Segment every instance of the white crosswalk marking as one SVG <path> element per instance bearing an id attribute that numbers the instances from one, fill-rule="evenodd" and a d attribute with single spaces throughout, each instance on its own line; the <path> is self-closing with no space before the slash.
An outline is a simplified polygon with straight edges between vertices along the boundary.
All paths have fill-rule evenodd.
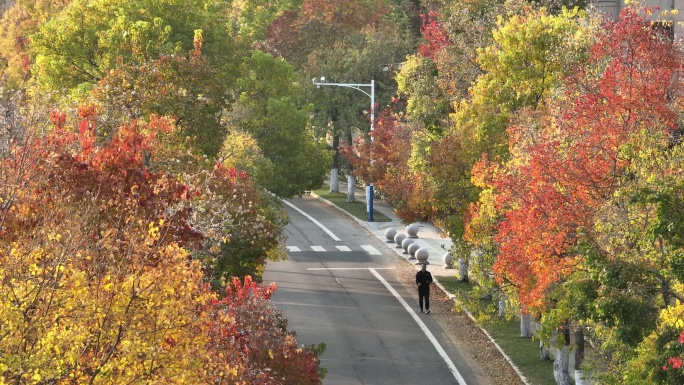
<path id="1" fill-rule="evenodd" d="M 382 253 L 380 252 L 372 246 L 370 245 L 360 245 L 360 247 L 367 251 L 370 255 L 382 255 Z"/>
<path id="2" fill-rule="evenodd" d="M 360 245 L 360 247 L 364 249 L 368 254 L 373 255 L 381 255 L 383 254 L 371 245 Z M 314 251 L 317 252 L 326 252 L 327 250 L 322 246 L 313 245 L 309 247 Z M 343 245 L 337 245 L 335 246 L 339 251 L 346 252 L 350 252 L 352 251 L 350 247 Z M 286 246 L 289 252 L 300 252 L 302 251 L 299 247 L 295 246 Z"/>

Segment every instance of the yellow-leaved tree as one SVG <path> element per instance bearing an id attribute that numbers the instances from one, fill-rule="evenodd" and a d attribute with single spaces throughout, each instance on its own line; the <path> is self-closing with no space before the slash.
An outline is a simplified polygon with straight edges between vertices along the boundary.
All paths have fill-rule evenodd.
<path id="1" fill-rule="evenodd" d="M 230 373 L 235 383 L 320 383 L 315 350 L 298 346 L 273 309 L 264 299 L 273 290 L 246 284 L 255 295 L 230 295 L 238 280 L 221 295 L 212 290 L 203 265 L 190 254 L 205 246 L 203 233 L 190 222 L 192 200 L 202 194 L 201 190 L 180 182 L 169 173 L 154 172 L 144 165 L 154 147 L 155 137 L 173 129 L 167 120 L 152 117 L 148 123 L 132 122 L 121 127 L 108 142 L 97 143 L 94 136 L 94 108 L 82 107 L 77 131 L 65 129 L 65 114 L 53 113 L 51 119 L 54 129 L 49 135 L 13 142 L 0 161 L 0 384 L 184 384 L 213 383 L 218 378 L 210 373 Z M 250 339 L 240 340 L 245 330 L 268 330 Z M 254 373 L 263 373 L 257 382 L 250 382 Z M 222 357 L 236 357 L 227 361 Z"/>

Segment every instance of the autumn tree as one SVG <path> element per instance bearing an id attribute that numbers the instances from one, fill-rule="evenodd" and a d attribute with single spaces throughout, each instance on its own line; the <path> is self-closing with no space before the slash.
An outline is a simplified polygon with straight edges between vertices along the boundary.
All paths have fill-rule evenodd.
<path id="1" fill-rule="evenodd" d="M 276 198 L 258 188 L 252 181 L 246 172 L 216 164 L 213 169 L 188 167 L 183 174 L 188 183 L 199 188 L 202 193 L 190 203 L 194 214 L 190 220 L 193 227 L 204 235 L 205 242 L 202 248 L 193 251 L 193 256 L 202 261 L 207 279 L 217 291 L 223 287 L 234 277 L 252 276 L 259 283 L 267 261 L 286 258 L 282 246 L 284 239 L 283 229 L 288 219 L 284 210 Z"/>
<path id="2" fill-rule="evenodd" d="M 69 130 L 66 114 L 55 111 L 49 116 L 55 131 L 43 137 L 34 136 L 23 145 L 14 142 L 0 164 L 0 257 L 2 261 L 0 288 L 2 296 L 0 379 L 14 383 L 196 383 L 200 377 L 212 384 L 217 378 L 205 377 L 217 364 L 236 381 L 250 382 L 255 372 L 278 375 L 261 377 L 264 383 L 320 383 L 315 350 L 298 346 L 277 315 L 258 294 L 264 290 L 244 279 L 249 288 L 234 296 L 231 288 L 220 297 L 206 283 L 206 267 L 188 251 L 204 249 L 205 240 L 215 238 L 204 224 L 212 222 L 193 218 L 190 208 L 212 187 L 186 185 L 167 172 L 154 171 L 144 164 L 154 149 L 156 137 L 168 134 L 173 128 L 168 119 L 151 118 L 149 123 L 133 122 L 121 127 L 107 142 L 95 140 L 95 108 L 84 106 L 81 110 L 77 131 Z M 257 337 L 236 342 L 245 330 L 268 330 Z M 248 357 L 227 363 L 221 357 Z M 225 308 L 245 310 L 228 313 Z M 211 336 L 207 330 L 221 331 Z M 238 280 L 231 286 L 238 290 Z M 226 175 L 215 173 L 217 179 Z"/>
<path id="3" fill-rule="evenodd" d="M 228 3 L 229 10 L 227 12 L 232 18 L 239 29 L 238 35 L 245 37 L 255 45 L 260 46 L 264 41 L 266 34 L 266 30 L 274 20 L 285 13 L 298 8 L 301 4 L 301 0 L 280 0 L 276 1 L 258 0 L 235 0 Z"/>
<path id="4" fill-rule="evenodd" d="M 30 78 L 30 71 L 32 60 L 29 48 L 30 36 L 37 31 L 41 24 L 54 14 L 58 12 L 69 4 L 72 0 L 62 0 L 58 1 L 48 0 L 19 0 L 13 2 L 12 6 L 3 12 L 0 22 L 0 67 L 0 78 L 5 85 L 14 88 L 18 87 Z"/>
<path id="5" fill-rule="evenodd" d="M 214 301 L 207 308 L 209 322 L 202 327 L 201 333 L 208 336 L 206 349 L 209 354 L 201 376 L 203 383 L 230 382 L 243 381 L 250 384 L 321 384 L 321 377 L 317 355 L 323 352 L 325 345 L 303 347 L 295 342 L 295 333 L 287 331 L 287 321 L 269 300 L 275 289 L 274 285 L 267 287 L 259 286 L 247 277 L 242 281 L 235 279 L 226 289 L 225 296 L 219 301 Z"/>
<path id="6" fill-rule="evenodd" d="M 566 92 L 556 94 L 550 108 L 536 125 L 515 125 L 508 128 L 512 158 L 502 167 L 481 163 L 482 179 L 492 190 L 494 207 L 503 215 L 496 225 L 493 238 L 499 252 L 493 268 L 499 282 L 513 288 L 522 306 L 543 315 L 543 336 L 570 320 L 591 326 L 600 352 L 594 359 L 607 369 L 596 376 L 600 383 L 621 383 L 624 377 L 616 371 L 629 363 L 637 365 L 645 355 L 653 354 L 652 350 L 633 350 L 655 329 L 660 312 L 675 304 L 680 295 L 680 278 L 674 273 L 680 244 L 662 226 L 676 226 L 679 211 L 667 210 L 676 201 L 681 147 L 677 137 L 681 96 L 681 52 L 657 30 L 645 28 L 648 24 L 635 7 L 626 8 L 617 22 L 606 24 L 589 51 L 590 56 L 564 84 Z M 656 377 L 650 371 L 635 373 L 627 377 L 636 384 L 646 376 Z M 661 364 L 651 370 L 661 370 Z"/>
<path id="7" fill-rule="evenodd" d="M 325 156 L 307 128 L 308 112 L 300 93 L 290 93 L 294 89 L 292 69 L 283 63 L 278 64 L 280 77 L 261 78 L 266 67 L 277 63 L 264 59 L 269 55 L 252 54 L 248 37 L 236 35 L 226 24 L 231 22 L 235 8 L 228 9 L 217 3 L 198 1 L 187 3 L 130 0 L 126 2 L 73 2 L 43 19 L 31 19 L 37 26 L 26 49 L 30 54 L 31 74 L 42 91 L 67 88 L 77 101 L 94 96 L 102 109 L 97 137 L 108 137 L 120 124 L 132 119 L 143 119 L 152 114 L 173 117 L 179 130 L 175 133 L 177 146 L 190 145 L 193 151 L 212 157 L 217 156 L 230 130 L 257 129 L 254 122 L 275 119 L 286 125 L 276 130 L 270 130 L 267 137 L 255 131 L 262 152 L 274 165 L 253 175 L 261 185 L 279 196 L 289 197 L 318 186 L 324 171 L 307 166 L 325 163 Z M 270 90 L 263 95 L 251 94 L 259 87 Z M 70 99 L 55 97 L 67 107 Z"/>
<path id="8" fill-rule="evenodd" d="M 216 156 L 226 132 L 220 119 L 222 110 L 233 99 L 228 91 L 234 88 L 237 68 L 244 52 L 241 44 L 230 35 L 222 23 L 220 8 L 205 5 L 203 1 L 187 2 L 131 1 L 122 2 L 100 2 L 93 4 L 87 1 L 74 2 L 42 19 L 32 18 L 37 27 L 26 48 L 31 62 L 30 74 L 42 93 L 65 89 L 75 95 L 77 102 L 90 98 L 89 90 L 96 88 L 95 98 L 101 103 L 103 122 L 98 135 L 111 135 L 112 130 L 129 120 L 145 118 L 151 114 L 174 117 L 180 130 L 177 134 L 189 139 L 197 150 L 210 156 Z M 59 94 L 54 103 L 67 108 L 71 100 Z"/>
<path id="9" fill-rule="evenodd" d="M 121 123 L 134 119 L 145 119 L 151 114 L 173 117 L 175 126 L 180 128 L 174 132 L 174 142 L 181 146 L 189 147 L 191 151 L 213 157 L 217 155 L 228 129 L 221 119 L 223 111 L 226 106 L 226 85 L 216 81 L 220 76 L 203 51 L 204 47 L 204 31 L 194 31 L 195 47 L 186 55 L 164 55 L 141 63 L 127 62 L 121 59 L 116 67 L 108 71 L 97 83 L 93 84 L 89 99 L 99 104 L 100 112 L 96 135 L 101 139 L 110 137 Z"/>
<path id="10" fill-rule="evenodd" d="M 38 31 L 32 35 L 30 47 L 35 63 L 32 69 L 33 75 L 40 84 L 50 89 L 66 88 L 71 89 L 88 88 L 99 80 L 120 61 L 139 64 L 156 59 L 161 55 L 178 54 L 183 55 L 192 50 L 195 30 L 203 30 L 203 51 L 214 60 L 225 65 L 231 62 L 236 51 L 237 42 L 222 25 L 218 5 L 201 0 L 185 1 L 174 1 L 140 0 L 91 2 L 78 0 L 72 3 L 40 25 Z"/>
<path id="11" fill-rule="evenodd" d="M 379 191 L 383 192 L 383 199 L 392 204 L 397 215 L 407 222 L 421 220 L 426 211 L 416 208 L 428 206 L 425 202 L 429 201 L 424 194 L 430 193 L 422 188 L 421 180 L 410 170 L 411 142 L 413 133 L 410 126 L 402 118 L 402 113 L 397 110 L 396 105 L 403 104 L 401 100 L 397 98 L 393 102 L 394 108 L 387 108 L 380 112 L 370 139 L 360 136 L 353 144 L 341 143 L 340 152 L 354 167 L 357 176 L 364 180 L 372 181 Z"/>
<path id="12" fill-rule="evenodd" d="M 162 381 L 178 375 L 188 363 L 183 351 L 199 341 L 193 336 L 182 337 L 186 328 L 194 322 L 192 313 L 211 297 L 211 292 L 200 290 L 203 275 L 198 262 L 191 262 L 179 244 L 191 245 L 200 239 L 184 220 L 188 213 L 181 207 L 169 210 L 190 197 L 188 188 L 161 174 L 152 174 L 139 167 L 143 149 L 151 137 L 140 136 L 138 125 L 124 126 L 108 148 L 99 149 L 93 146 L 90 112 L 86 108 L 77 135 L 63 129 L 63 115 L 56 113 L 51 118 L 57 126 L 55 133 L 44 138 L 35 138 L 22 148 L 14 146 L 3 162 L 2 221 L 3 293 L 3 345 L 2 376 L 7 381 L 23 383 L 60 382 Z M 166 122 L 154 120 L 149 129 L 164 130 Z M 163 347 L 166 339 L 182 341 L 179 345 Z M 151 361 L 139 361 L 141 355 Z"/>
<path id="13" fill-rule="evenodd" d="M 412 142 L 412 157 L 409 163 L 412 177 L 421 182 L 420 194 L 429 196 L 430 205 L 423 204 L 412 208 L 406 201 L 406 213 L 415 212 L 414 216 L 435 223 L 460 244 L 459 238 L 462 233 L 464 208 L 476 197 L 477 191 L 469 182 L 469 169 L 472 165 L 472 152 L 477 153 L 476 149 L 461 138 L 443 139 L 448 133 L 447 129 L 455 106 L 470 99 L 469 89 L 483 71 L 476 61 L 477 50 L 491 41 L 491 29 L 495 26 L 496 16 L 504 12 L 503 3 L 481 2 L 453 3 L 429 2 L 431 8 L 422 17 L 421 33 L 423 38 L 415 54 L 409 56 L 397 77 L 400 92 L 407 96 L 406 119 L 414 132 Z"/>

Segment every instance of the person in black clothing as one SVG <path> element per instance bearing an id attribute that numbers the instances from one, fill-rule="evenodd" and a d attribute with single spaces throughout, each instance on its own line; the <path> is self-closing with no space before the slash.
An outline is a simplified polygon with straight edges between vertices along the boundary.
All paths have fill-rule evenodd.
<path id="1" fill-rule="evenodd" d="M 430 289 L 430 285 L 433 280 L 430 272 L 426 268 L 427 263 L 422 263 L 422 269 L 416 273 L 416 283 L 418 288 L 418 292 L 420 311 L 422 314 L 424 309 L 423 305 L 425 304 L 425 309 L 424 314 L 430 314 L 429 303 Z"/>

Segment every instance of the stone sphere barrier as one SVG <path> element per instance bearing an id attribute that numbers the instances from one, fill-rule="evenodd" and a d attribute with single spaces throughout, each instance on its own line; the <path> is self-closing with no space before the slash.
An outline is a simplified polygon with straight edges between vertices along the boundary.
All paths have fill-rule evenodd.
<path id="1" fill-rule="evenodd" d="M 422 248 L 421 247 L 420 245 L 416 243 L 413 243 L 408 246 L 407 250 L 410 256 L 409 259 L 414 259 L 416 258 L 415 255 L 418 250 Z"/>
<path id="2" fill-rule="evenodd" d="M 394 241 L 396 245 L 396 248 L 400 248 L 404 247 L 402 245 L 403 240 L 407 238 L 405 234 L 403 233 L 397 233 L 394 237 Z"/>
<path id="3" fill-rule="evenodd" d="M 453 261 L 453 256 L 450 254 L 452 253 L 446 252 L 443 257 L 443 261 L 445 266 L 445 269 L 453 269 L 453 265 L 452 267 Z"/>
<path id="4" fill-rule="evenodd" d="M 407 238 L 405 238 L 401 243 L 401 245 L 404 250 L 404 254 L 408 254 L 408 246 L 414 243 L 413 239 Z"/>
<path id="5" fill-rule="evenodd" d="M 384 234 L 386 239 L 387 239 L 387 243 L 393 243 L 394 241 L 394 239 L 397 234 L 397 233 L 396 229 L 392 228 L 389 228 L 385 230 Z"/>
<path id="6" fill-rule="evenodd" d="M 415 257 L 418 261 L 417 264 L 429 264 L 428 257 L 429 259 L 429 253 L 428 249 L 424 248 L 421 248 L 415 252 Z"/>
<path id="7" fill-rule="evenodd" d="M 417 223 L 413 223 L 406 226 L 406 231 L 408 238 L 418 238 L 417 234 L 419 230 L 419 226 Z"/>

